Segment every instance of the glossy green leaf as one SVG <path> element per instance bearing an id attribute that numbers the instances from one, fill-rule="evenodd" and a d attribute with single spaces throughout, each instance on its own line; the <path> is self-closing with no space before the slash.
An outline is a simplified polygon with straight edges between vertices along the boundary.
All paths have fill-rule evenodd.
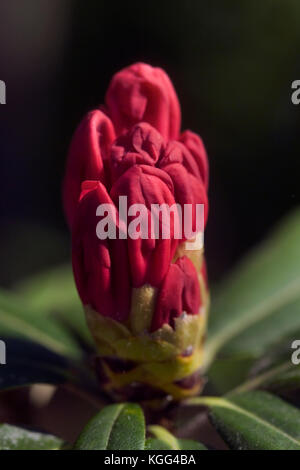
<path id="1" fill-rule="evenodd" d="M 137 404 L 117 404 L 108 406 L 103 409 L 95 416 L 91 420 L 86 426 L 79 437 L 75 445 L 75 449 L 84 450 L 143 450 L 145 446 L 145 422 L 142 410 Z"/>
<path id="2" fill-rule="evenodd" d="M 37 432 L 29 431 L 25 429 L 18 427 L 6 424 L 0 424 L 0 450 L 59 450 L 63 444 L 62 440 L 54 436 Z"/>
<path id="3" fill-rule="evenodd" d="M 157 425 L 153 425 L 148 427 L 148 431 L 155 437 L 156 444 L 161 445 L 163 442 L 167 449 L 177 450 L 207 450 L 205 446 L 198 442 L 186 439 L 179 439 L 172 435 L 169 431 L 162 427 Z"/>
<path id="4" fill-rule="evenodd" d="M 300 211 L 297 210 L 284 220 L 280 226 L 269 239 L 256 249 L 240 264 L 212 297 L 213 300 L 209 326 L 209 336 L 206 351 L 206 366 L 210 365 L 215 355 L 221 350 L 223 354 L 252 353 L 257 357 L 266 351 L 269 347 L 287 337 L 287 343 L 300 328 Z"/>
<path id="5" fill-rule="evenodd" d="M 213 423 L 224 439 L 232 449 L 239 450 L 300 450 L 300 411 L 282 400 L 266 392 L 254 391 L 223 398 L 213 397 L 200 397 L 189 400 L 189 404 L 208 406 L 210 410 L 210 416 Z"/>

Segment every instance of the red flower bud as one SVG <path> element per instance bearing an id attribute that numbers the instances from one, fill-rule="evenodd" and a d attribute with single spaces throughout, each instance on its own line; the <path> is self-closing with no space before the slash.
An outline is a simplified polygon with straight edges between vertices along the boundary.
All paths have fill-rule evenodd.
<path id="1" fill-rule="evenodd" d="M 155 315 L 153 318 L 152 327 L 153 331 L 157 330 L 162 325 L 166 323 L 174 326 L 174 319 L 183 314 L 183 312 L 190 314 L 198 314 L 200 306 L 200 289 L 196 270 L 192 262 L 185 256 L 177 260 L 176 263 L 171 264 L 168 272 L 163 281 L 158 297 Z"/>
<path id="2" fill-rule="evenodd" d="M 157 168 L 145 165 L 134 165 L 122 175 L 112 188 L 111 192 L 111 196 L 116 205 L 118 203 L 120 196 L 127 196 L 128 206 L 129 207 L 135 204 L 142 204 L 147 208 L 146 221 L 148 231 L 147 238 L 132 239 L 129 235 L 128 240 L 128 250 L 131 267 L 132 281 L 132 287 L 139 287 L 145 284 L 150 284 L 151 286 L 158 287 L 165 276 L 175 252 L 177 246 L 178 240 L 174 239 L 171 233 L 169 238 L 165 239 L 159 238 L 157 239 L 151 238 L 151 204 L 167 204 L 169 207 L 175 204 L 172 181 L 165 172 Z M 133 222 L 134 216 L 128 216 L 128 223 Z M 158 227 L 161 229 L 161 220 Z"/>
<path id="3" fill-rule="evenodd" d="M 116 179 L 130 167 L 134 165 L 142 164 L 151 166 L 155 166 L 161 154 L 164 144 L 163 139 L 159 132 L 155 130 L 152 126 L 147 123 L 144 122 L 137 124 L 126 134 L 119 137 L 112 146 L 110 164 L 114 180 Z"/>
<path id="4" fill-rule="evenodd" d="M 204 212 L 205 223 L 207 221 L 208 211 L 208 199 L 204 181 L 198 163 L 194 157 L 184 145 L 179 142 L 171 141 L 168 144 L 159 163 L 159 167 L 165 171 L 172 179 L 174 186 L 174 192 L 176 201 L 180 204 L 183 210 L 185 204 L 192 204 L 195 209 L 196 204 L 203 204 L 205 209 Z M 195 214 L 194 212 L 192 225 L 194 232 L 196 229 L 195 218 Z"/>
<path id="5" fill-rule="evenodd" d="M 161 68 L 154 68 L 146 64 L 141 63 L 137 63 L 118 72 L 113 78 L 108 89 L 105 100 L 108 112 L 115 125 L 117 134 L 121 134 L 127 131 L 137 123 L 144 121 L 149 123 L 158 130 L 165 139 L 176 139 L 179 135 L 181 116 L 180 107 L 176 93 L 170 80 L 166 73 Z"/>
<path id="6" fill-rule="evenodd" d="M 97 344 L 109 389 L 121 389 L 133 381 L 157 387 L 178 398 L 196 393 L 200 386 L 193 375 L 199 368 L 202 355 L 202 338 L 208 306 L 208 290 L 202 246 L 189 250 L 188 243 L 204 231 L 204 225 L 198 225 L 197 208 L 204 205 L 204 224 L 208 214 L 208 165 L 206 152 L 200 137 L 187 130 L 180 136 L 180 107 L 173 86 L 164 71 L 139 63 L 124 69 L 113 77 L 106 95 L 106 107 L 89 113 L 75 132 L 69 151 L 63 192 L 66 215 L 72 231 L 72 253 L 74 274 L 79 294 L 85 307 L 88 323 Z M 112 369 L 112 356 L 131 363 L 135 369 L 119 374 Z M 193 389 L 182 386 L 188 376 L 193 376 Z M 107 236 L 105 230 L 113 233 L 115 237 Z M 188 204 L 190 210 L 187 217 L 185 211 Z"/>
<path id="7" fill-rule="evenodd" d="M 77 209 L 72 236 L 72 255 L 74 276 L 79 294 L 84 305 L 89 305 L 103 316 L 108 316 L 118 321 L 125 321 L 129 314 L 131 290 L 130 281 L 130 271 L 126 241 L 121 239 L 111 239 L 101 240 L 97 237 L 96 228 L 99 219 L 96 215 L 97 208 L 101 203 L 114 205 L 103 184 L 96 181 L 86 181 L 83 185 L 82 195 Z"/>
<path id="8" fill-rule="evenodd" d="M 98 180 L 107 185 L 107 168 L 111 145 L 115 139 L 115 133 L 114 128 L 109 118 L 101 110 L 96 110 L 87 114 L 75 132 L 70 147 L 67 161 L 66 172 L 63 187 L 63 194 L 64 208 L 69 226 L 72 226 L 73 220 L 81 190 L 81 183 L 86 180 Z"/>
<path id="9" fill-rule="evenodd" d="M 205 148 L 202 139 L 196 134 L 192 132 L 187 130 L 188 131 L 183 132 L 179 139 L 189 151 L 198 167 L 201 176 L 205 186 L 206 191 L 208 189 L 209 177 L 209 169 L 207 156 Z"/>

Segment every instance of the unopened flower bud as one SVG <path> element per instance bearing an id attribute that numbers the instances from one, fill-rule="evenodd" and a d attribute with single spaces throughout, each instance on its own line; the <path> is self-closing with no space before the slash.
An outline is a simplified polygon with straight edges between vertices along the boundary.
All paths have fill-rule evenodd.
<path id="1" fill-rule="evenodd" d="M 64 204 L 68 221 L 72 231 L 72 249 L 73 267 L 77 288 L 84 307 L 89 328 L 95 340 L 98 352 L 97 367 L 104 389 L 117 396 L 133 397 L 139 390 L 143 396 L 154 396 L 158 392 L 179 399 L 198 393 L 201 387 L 201 368 L 203 357 L 203 348 L 209 300 L 203 246 L 190 243 L 202 239 L 208 212 L 207 188 L 208 184 L 208 162 L 202 139 L 188 130 L 180 135 L 180 109 L 176 93 L 168 76 L 161 70 L 139 63 L 122 70 L 113 77 L 106 96 L 104 107 L 89 114 L 76 131 L 70 147 L 64 184 Z M 204 208 L 203 221 L 198 223 L 198 207 Z"/>

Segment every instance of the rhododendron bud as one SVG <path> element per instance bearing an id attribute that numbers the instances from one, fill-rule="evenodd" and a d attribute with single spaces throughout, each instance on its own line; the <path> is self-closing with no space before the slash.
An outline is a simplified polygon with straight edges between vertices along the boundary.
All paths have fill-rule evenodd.
<path id="1" fill-rule="evenodd" d="M 131 264 L 132 283 L 133 287 L 139 287 L 148 283 L 155 287 L 159 286 L 166 274 L 174 254 L 178 241 L 171 236 L 165 239 L 159 238 L 157 239 L 151 238 L 151 205 L 156 204 L 166 204 L 171 207 L 175 202 L 173 191 L 173 186 L 171 180 L 166 173 L 157 168 L 145 165 L 134 165 L 123 174 L 114 185 L 111 190 L 111 197 L 117 205 L 120 196 L 127 196 L 128 205 L 135 213 L 135 204 L 143 205 L 146 220 L 144 225 L 146 229 L 145 238 L 139 238 L 135 239 L 128 233 L 128 251 Z M 128 219 L 129 224 L 128 228 L 130 232 L 130 223 L 134 216 L 130 213 Z"/>
<path id="2" fill-rule="evenodd" d="M 113 77 L 107 93 L 104 107 L 88 114 L 75 133 L 69 151 L 63 192 L 66 215 L 72 231 L 72 258 L 76 285 L 85 310 L 87 321 L 97 347 L 96 369 L 104 389 L 118 398 L 154 397 L 163 394 L 179 399 L 198 393 L 202 386 L 201 369 L 203 357 L 203 346 L 209 299 L 202 239 L 208 212 L 207 188 L 208 184 L 208 165 L 206 152 L 200 137 L 188 130 L 180 134 L 180 107 L 172 83 L 164 71 L 139 63 L 122 70 Z M 203 220 L 198 220 L 199 208 L 204 208 Z"/>
<path id="3" fill-rule="evenodd" d="M 72 246 L 74 275 L 79 294 L 84 305 L 89 305 L 101 314 L 119 321 L 125 321 L 129 315 L 130 297 L 130 274 L 126 241 L 118 238 L 101 240 L 97 237 L 96 230 L 99 219 L 96 215 L 99 204 L 113 204 L 103 184 L 96 181 L 85 181 L 84 184 L 73 227 L 73 241 Z M 116 220 L 112 215 L 112 223 L 116 226 Z"/>
<path id="4" fill-rule="evenodd" d="M 209 170 L 207 156 L 205 148 L 201 138 L 196 134 L 190 131 L 186 131 L 179 137 L 179 141 L 183 143 L 185 147 L 189 151 L 198 167 L 201 176 L 204 182 L 205 187 L 206 191 L 208 189 L 209 175 Z"/>
<path id="5" fill-rule="evenodd" d="M 158 130 L 165 139 L 174 139 L 178 137 L 180 128 L 181 116 L 180 107 L 176 93 L 170 80 L 166 73 L 161 68 L 154 68 L 146 64 L 141 63 L 137 63 L 118 72 L 113 78 L 108 89 L 106 96 L 106 103 L 109 114 L 114 122 L 117 133 L 121 134 L 128 130 L 135 124 L 141 122 L 148 122 Z"/>
<path id="6" fill-rule="evenodd" d="M 109 118 L 101 110 L 96 110 L 91 112 L 86 116 L 78 127 L 73 137 L 70 147 L 67 161 L 66 174 L 63 187 L 63 198 L 65 211 L 68 223 L 71 227 L 76 209 L 78 200 L 81 190 L 81 183 L 85 180 L 98 180 L 108 184 L 106 168 L 109 156 L 110 148 L 115 139 L 115 133 L 114 128 Z"/>
<path id="7" fill-rule="evenodd" d="M 147 123 L 142 122 L 134 126 L 127 134 L 120 136 L 112 146 L 110 164 L 115 180 L 127 169 L 135 164 L 143 164 L 153 166 L 157 163 L 162 151 L 164 142 L 162 137 L 159 132 L 155 130 L 152 126 Z"/>

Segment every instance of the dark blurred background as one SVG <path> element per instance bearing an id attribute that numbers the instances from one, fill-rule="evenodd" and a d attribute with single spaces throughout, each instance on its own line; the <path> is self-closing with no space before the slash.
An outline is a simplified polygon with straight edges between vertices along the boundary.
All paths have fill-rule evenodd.
<path id="1" fill-rule="evenodd" d="M 206 238 L 206 248 L 210 278 L 217 280 L 251 247 L 262 239 L 277 221 L 299 201 L 300 139 L 298 133 L 300 121 L 300 108 L 291 104 L 291 82 L 300 78 L 300 0 L 180 1 L 139 1 L 121 2 L 65 0 L 0 0 L 0 79 L 7 83 L 7 105 L 0 105 L 0 285 L 10 286 L 25 276 L 69 259 L 70 242 L 61 207 L 61 183 L 67 149 L 73 130 L 85 112 L 102 102 L 110 77 L 119 69 L 135 61 L 143 61 L 165 68 L 173 81 L 182 104 L 183 128 L 190 128 L 203 136 L 210 158 L 210 215 Z"/>

